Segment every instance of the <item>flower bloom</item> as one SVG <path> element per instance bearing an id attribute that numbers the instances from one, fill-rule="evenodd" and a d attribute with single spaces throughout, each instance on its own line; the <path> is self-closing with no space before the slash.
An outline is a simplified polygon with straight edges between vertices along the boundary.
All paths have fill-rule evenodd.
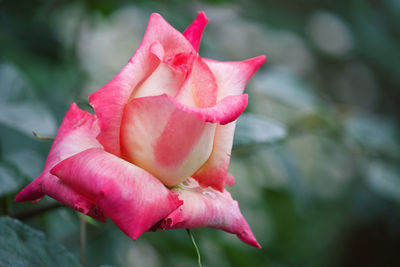
<path id="1" fill-rule="evenodd" d="M 89 102 L 94 110 L 94 115 L 80 109 L 73 103 L 66 114 L 47 158 L 43 172 L 16 196 L 15 201 L 39 201 L 45 194 L 76 210 L 101 221 L 108 217 L 131 238 L 136 239 L 146 231 L 185 228 L 212 227 L 236 234 L 241 240 L 253 246 L 260 247 L 239 209 L 238 204 L 225 189 L 226 184 L 233 185 L 234 179 L 228 170 L 235 126 L 235 121 L 247 106 L 248 96 L 242 93 L 247 82 L 265 60 L 265 56 L 234 62 L 221 62 L 199 57 L 198 50 L 203 30 L 208 20 L 203 12 L 199 12 L 197 18 L 182 34 L 172 27 L 158 14 L 152 14 L 141 44 L 126 66 L 109 82 L 98 91 L 89 96 Z"/>

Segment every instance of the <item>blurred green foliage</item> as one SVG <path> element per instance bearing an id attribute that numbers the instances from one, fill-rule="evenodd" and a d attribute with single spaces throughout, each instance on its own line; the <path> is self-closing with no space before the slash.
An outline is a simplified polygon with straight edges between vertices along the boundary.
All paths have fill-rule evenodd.
<path id="1" fill-rule="evenodd" d="M 5 217 L 0 217 L 0 266 L 48 266 L 76 266 L 80 264 L 75 258 L 62 247 L 53 240 L 47 240 L 43 234 L 27 226 L 16 220 Z"/>
<path id="2" fill-rule="evenodd" d="M 239 202 L 242 211 L 264 249 L 259 250 L 246 246 L 234 236 L 212 229 L 193 230 L 202 255 L 204 266 L 398 266 L 398 252 L 400 248 L 400 152 L 399 136 L 400 70 L 397 65 L 400 60 L 400 5 L 398 0 L 305 1 L 221 0 L 193 1 L 105 1 L 10 1 L 2 0 L 0 6 L 0 214 L 24 218 L 24 223 L 43 232 L 52 240 L 62 244 L 79 259 L 79 218 L 75 212 L 66 208 L 52 209 L 35 216 L 27 215 L 27 211 L 53 204 L 53 200 L 46 198 L 38 204 L 18 204 L 11 202 L 14 195 L 41 172 L 51 142 L 34 139 L 31 130 L 43 136 L 55 136 L 58 125 L 72 100 L 88 110 L 87 96 L 112 78 L 130 57 L 139 44 L 150 13 L 159 12 L 181 32 L 193 20 L 197 10 L 204 10 L 210 19 L 200 51 L 200 55 L 220 60 L 240 60 L 262 54 L 267 54 L 267 62 L 248 84 L 249 107 L 238 123 L 230 171 L 236 178 L 236 185 L 228 189 Z M 87 266 L 196 266 L 196 254 L 184 230 L 147 233 L 137 241 L 132 241 L 110 222 L 106 224 L 89 224 L 87 236 Z M 0 264 L 5 245 L 13 240 L 3 233 L 0 237 Z M 28 227 L 4 218 L 0 221 L 19 231 Z M 25 256 L 32 257 L 30 249 L 26 248 Z"/>

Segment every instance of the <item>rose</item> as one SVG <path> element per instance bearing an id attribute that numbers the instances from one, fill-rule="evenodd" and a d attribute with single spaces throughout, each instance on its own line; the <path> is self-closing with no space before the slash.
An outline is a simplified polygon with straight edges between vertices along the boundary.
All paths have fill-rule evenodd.
<path id="1" fill-rule="evenodd" d="M 47 195 L 81 212 L 104 222 L 108 215 L 121 230 L 134 239 L 146 231 L 179 228 L 210 227 L 221 229 L 235 234 L 246 243 L 260 247 L 241 213 L 237 203 L 225 189 L 225 184 L 233 185 L 234 181 L 228 170 L 236 119 L 245 110 L 248 96 L 242 93 L 248 80 L 265 60 L 264 56 L 236 62 L 220 62 L 200 57 L 197 53 L 203 30 L 208 21 L 204 13 L 200 12 L 194 22 L 181 35 L 158 14 L 152 14 L 141 45 L 125 67 L 108 83 L 88 98 L 96 115 L 78 109 L 75 103 L 71 105 L 60 127 L 47 159 L 42 173 L 16 196 L 15 201 L 37 201 Z"/>

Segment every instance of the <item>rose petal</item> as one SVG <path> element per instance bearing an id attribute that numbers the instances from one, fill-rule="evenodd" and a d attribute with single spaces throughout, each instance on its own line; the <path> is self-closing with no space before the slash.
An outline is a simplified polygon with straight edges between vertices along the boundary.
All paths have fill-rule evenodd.
<path id="1" fill-rule="evenodd" d="M 89 101 L 95 111 L 100 123 L 101 130 L 98 139 L 107 151 L 118 156 L 120 155 L 120 143 L 119 136 L 123 110 L 125 105 L 133 95 L 135 90 L 154 72 L 160 64 L 160 46 L 152 46 L 157 43 L 161 44 L 163 51 L 164 61 L 169 63 L 169 65 L 178 67 L 184 65 L 182 58 L 186 59 L 196 53 L 187 39 L 179 32 L 170 25 L 158 14 L 152 14 L 147 28 L 142 41 L 138 49 L 125 67 L 109 82 L 96 92 L 89 96 Z M 161 83 L 159 87 L 153 85 L 149 88 L 162 88 Z M 188 66 L 184 68 L 190 68 L 190 61 Z"/>
<path id="2" fill-rule="evenodd" d="M 187 106 L 170 97 L 168 97 L 170 101 L 176 105 L 180 109 L 188 113 L 192 113 L 202 120 L 206 122 L 217 123 L 224 125 L 236 120 L 245 109 L 246 109 L 248 101 L 248 94 L 243 94 L 239 95 L 228 96 L 224 98 L 214 106 L 205 108 L 198 108 Z"/>
<path id="3" fill-rule="evenodd" d="M 184 54 L 181 53 L 165 59 L 165 50 L 159 42 L 154 42 L 150 48 L 151 52 L 159 58 L 160 62 L 154 71 L 139 85 L 137 87 L 131 95 L 129 100 L 135 98 L 165 94 L 172 96 L 176 95 L 183 84 L 193 64 L 194 55 L 190 53 Z"/>
<path id="4" fill-rule="evenodd" d="M 263 55 L 257 57 L 242 61 L 234 61 L 226 62 L 218 61 L 210 59 L 203 58 L 204 62 L 208 65 L 215 77 L 218 85 L 218 101 L 226 96 L 242 94 L 246 85 L 249 80 L 262 64 L 266 61 L 266 57 Z"/>
<path id="5" fill-rule="evenodd" d="M 204 188 L 210 186 L 220 191 L 223 191 L 230 175 L 231 180 L 230 184 L 234 185 L 234 179 L 232 175 L 228 174 L 231 152 L 233 141 L 234 133 L 236 122 L 232 122 L 226 125 L 218 125 L 216 129 L 215 134 L 214 142 L 212 152 L 208 160 L 192 177 L 196 179 Z"/>
<path id="6" fill-rule="evenodd" d="M 217 191 L 211 188 L 203 188 L 193 179 L 189 178 L 181 188 L 175 188 L 171 190 L 178 194 L 180 199 L 185 203 L 166 217 L 154 227 L 163 230 L 167 229 L 186 228 L 197 228 L 208 227 L 220 229 L 230 233 L 236 234 L 242 241 L 248 244 L 259 248 L 261 247 L 256 240 L 249 226 L 240 211 L 237 201 L 233 200 L 229 192 L 225 190 L 223 192 Z"/>
<path id="7" fill-rule="evenodd" d="M 195 20 L 188 27 L 183 33 L 183 34 L 186 38 L 192 45 L 195 50 L 198 51 L 199 49 L 200 44 L 202 35 L 203 32 L 205 27 L 209 20 L 206 16 L 204 12 L 198 12 L 198 14 Z"/>
<path id="8" fill-rule="evenodd" d="M 215 77 L 208 66 L 199 55 L 195 60 L 190 74 L 185 83 L 177 94 L 176 98 L 179 102 L 183 103 L 188 106 L 204 108 L 213 106 L 217 103 L 218 89 Z"/>
<path id="9" fill-rule="evenodd" d="M 213 107 L 201 109 L 185 106 L 166 94 L 161 96 L 147 97 L 134 99 L 126 105 L 121 130 L 121 147 L 123 157 L 134 164 L 145 169 L 161 180 L 165 184 L 169 186 L 175 185 L 193 174 L 208 158 L 211 152 L 214 137 L 215 123 L 227 123 L 237 118 L 243 111 L 247 104 L 247 95 L 233 96 L 227 97 Z"/>
<path id="10" fill-rule="evenodd" d="M 180 107 L 173 102 L 173 98 L 166 95 L 140 98 L 134 99 L 126 105 L 121 130 L 121 146 L 122 156 L 132 163 L 145 169 L 161 180 L 165 184 L 169 186 L 175 185 L 195 172 L 207 159 L 211 153 L 212 143 L 214 136 L 215 125 L 211 123 L 207 123 L 200 119 L 193 113 L 183 111 Z"/>
<path id="11" fill-rule="evenodd" d="M 82 152 L 64 160 L 54 167 L 51 172 L 76 190 L 95 199 L 97 204 L 105 214 L 111 218 L 117 226 L 131 238 L 136 239 L 161 219 L 173 211 L 182 204 L 178 197 L 169 190 L 158 180 L 144 170 L 136 166 L 101 149 L 93 148 Z"/>
<path id="12" fill-rule="evenodd" d="M 80 109 L 73 103 L 67 113 L 59 129 L 48 156 L 45 165 L 43 172 L 30 184 L 26 187 L 15 197 L 15 201 L 19 202 L 28 201 L 34 202 L 39 201 L 45 194 L 76 210 L 100 220 L 105 221 L 105 217 L 102 213 L 91 200 L 77 192 L 57 178 L 49 173 L 50 169 L 64 159 L 89 148 L 98 147 L 102 147 L 96 139 L 99 129 L 96 119 L 93 115 Z"/>
<path id="13" fill-rule="evenodd" d="M 210 186 L 221 191 L 225 188 L 225 183 L 229 181 L 229 185 L 234 183 L 233 176 L 228 173 L 231 152 L 236 122 L 232 122 L 226 125 L 218 125 L 215 132 L 215 136 L 213 150 L 208 161 L 192 176 L 204 187 Z M 248 81 L 265 60 L 265 56 L 260 56 L 248 60 L 235 62 L 221 62 L 208 59 L 204 59 L 204 60 L 210 68 L 213 73 L 218 85 L 218 100 L 228 96 L 243 94 L 242 93 Z"/>

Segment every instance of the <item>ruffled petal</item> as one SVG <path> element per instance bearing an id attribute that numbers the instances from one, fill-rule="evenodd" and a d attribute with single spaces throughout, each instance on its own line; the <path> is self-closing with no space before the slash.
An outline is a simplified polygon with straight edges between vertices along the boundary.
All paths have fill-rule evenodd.
<path id="1" fill-rule="evenodd" d="M 193 174 L 208 158 L 211 152 L 213 142 L 216 123 L 224 124 L 236 119 L 243 111 L 247 104 L 247 95 L 233 96 L 224 99 L 213 107 L 201 109 L 185 106 L 173 98 L 167 95 L 132 99 L 126 106 L 121 129 L 121 142 L 122 156 L 127 160 L 138 166 L 147 170 L 169 187 L 182 181 Z"/>
<path id="2" fill-rule="evenodd" d="M 225 190 L 223 192 L 217 191 L 211 188 L 203 188 L 193 179 L 189 178 L 181 187 L 172 189 L 172 191 L 178 194 L 180 199 L 185 203 L 166 217 L 158 224 L 155 227 L 155 229 L 163 230 L 181 228 L 197 228 L 208 227 L 220 229 L 230 233 L 236 234 L 242 241 L 248 244 L 259 248 L 261 247 L 256 240 L 249 226 L 240 211 L 237 201 L 233 200 L 229 192 Z"/>
<path id="3" fill-rule="evenodd" d="M 218 125 L 215 132 L 215 136 L 213 150 L 208 161 L 192 176 L 204 187 L 210 186 L 221 191 L 225 188 L 225 183 L 234 184 L 233 176 L 228 173 L 231 152 L 236 122 L 232 122 L 226 125 Z M 208 59 L 203 59 L 207 64 L 213 73 L 218 86 L 218 99 L 222 99 L 228 96 L 238 95 L 242 94 L 245 87 L 248 81 L 265 60 L 265 56 L 260 56 L 248 60 L 235 62 L 221 62 Z"/>
<path id="4" fill-rule="evenodd" d="M 166 64 L 156 74 L 161 77 L 174 77 L 176 73 L 170 71 L 169 67 L 180 73 L 176 79 L 182 80 L 182 70 L 189 72 L 192 64 L 190 60 L 196 53 L 189 41 L 179 32 L 170 25 L 158 14 L 152 14 L 147 28 L 142 41 L 138 49 L 125 67 L 108 83 L 99 90 L 89 96 L 89 101 L 99 119 L 101 130 L 98 139 L 105 149 L 105 150 L 118 156 L 120 155 L 120 138 L 119 136 L 123 110 L 125 105 L 135 94 L 135 90 L 139 88 L 153 73 L 162 64 Z M 161 79 L 159 88 L 152 83 L 146 88 L 155 90 L 149 93 L 141 92 L 140 95 L 158 94 L 158 90 L 163 90 L 164 84 L 161 83 L 166 80 Z M 179 81 L 174 87 L 180 87 Z"/>
<path id="5" fill-rule="evenodd" d="M 98 147 L 102 147 L 96 138 L 99 132 L 99 128 L 95 117 L 91 114 L 78 108 L 74 102 L 67 113 L 59 129 L 48 156 L 45 165 L 43 172 L 30 184 L 26 187 L 15 197 L 15 201 L 19 202 L 28 201 L 34 202 L 39 201 L 45 194 L 72 208 L 102 221 L 105 221 L 105 217 L 92 200 L 80 194 L 64 183 L 56 177 L 50 174 L 49 170 L 64 159 L 89 148 Z"/>
<path id="6" fill-rule="evenodd" d="M 129 100 L 135 98 L 158 95 L 165 93 L 171 96 L 175 96 L 179 91 L 192 68 L 193 61 L 196 56 L 195 54 L 191 52 L 168 55 L 161 43 L 157 41 L 150 46 L 150 50 L 160 61 L 155 70 L 140 84 L 136 88 L 132 93 Z"/>
<path id="7" fill-rule="evenodd" d="M 209 20 L 206 16 L 204 12 L 198 12 L 198 14 L 195 20 L 188 27 L 183 33 L 183 34 L 186 38 L 192 45 L 195 50 L 198 51 L 199 49 L 200 44 L 203 31 Z"/>
<path id="8" fill-rule="evenodd" d="M 96 203 L 107 216 L 111 218 L 117 226 L 131 238 L 136 239 L 142 234 L 163 218 L 172 212 L 183 203 L 178 197 L 165 187 L 160 181 L 144 170 L 124 160 L 106 152 L 102 149 L 92 148 L 68 158 L 61 162 L 52 169 L 51 173 L 76 190 L 89 197 L 95 199 Z"/>

